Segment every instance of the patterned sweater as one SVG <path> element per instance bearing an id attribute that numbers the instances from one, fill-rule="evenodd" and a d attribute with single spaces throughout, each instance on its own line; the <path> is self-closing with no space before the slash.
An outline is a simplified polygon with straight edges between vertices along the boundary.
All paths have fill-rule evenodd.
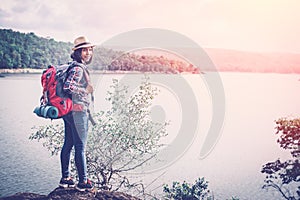
<path id="1" fill-rule="evenodd" d="M 70 94 L 73 102 L 73 111 L 85 111 L 88 109 L 90 102 L 89 94 L 86 92 L 86 88 L 88 84 L 87 82 L 85 72 L 87 75 L 87 70 L 86 66 L 81 64 L 81 67 L 77 65 L 77 66 L 71 68 L 69 72 L 69 74 L 63 88 L 66 92 Z M 85 66 L 85 69 L 81 68 Z M 83 71 L 85 70 L 86 72 Z"/>

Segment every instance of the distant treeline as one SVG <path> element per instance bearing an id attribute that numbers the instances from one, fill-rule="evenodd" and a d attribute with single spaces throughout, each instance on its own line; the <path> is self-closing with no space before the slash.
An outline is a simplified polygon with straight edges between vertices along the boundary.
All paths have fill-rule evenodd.
<path id="1" fill-rule="evenodd" d="M 282 53 L 258 53 L 221 49 L 204 49 L 216 67 L 215 69 L 207 68 L 200 63 L 191 64 L 181 59 L 171 58 L 169 56 L 157 54 L 151 55 L 146 55 L 139 53 L 118 51 L 115 49 L 106 48 L 102 46 L 95 46 L 93 61 L 89 67 L 95 70 L 124 71 L 135 71 L 161 73 L 197 73 L 214 70 L 222 71 L 243 72 L 278 73 L 300 73 L 300 54 Z M 25 68 L 39 69 L 46 68 L 49 64 L 56 65 L 63 64 L 71 60 L 70 55 L 72 52 L 73 43 L 61 42 L 51 39 L 39 37 L 32 33 L 22 33 L 14 31 L 10 29 L 0 29 L 0 69 L 27 69 Z M 196 51 L 191 48 L 191 55 L 198 56 L 198 54 L 192 54 Z"/>
<path id="2" fill-rule="evenodd" d="M 69 60 L 70 56 L 70 52 L 72 47 L 72 43 L 58 42 L 53 39 L 48 39 L 36 36 L 34 33 L 22 33 L 14 31 L 10 29 L 0 29 L 0 68 L 4 69 L 23 68 L 31 68 L 38 69 L 47 67 L 50 64 L 56 64 L 63 63 Z"/>
<path id="3" fill-rule="evenodd" d="M 24 69 L 28 68 L 37 69 L 42 69 L 51 64 L 56 65 L 62 64 L 70 61 L 70 56 L 73 44 L 64 42 L 58 42 L 53 39 L 49 39 L 36 36 L 34 33 L 22 33 L 8 29 L 0 29 L 1 44 L 0 47 L 0 69 Z M 148 55 L 142 56 L 131 53 L 113 50 L 99 46 L 97 46 L 94 51 L 93 61 L 90 67 L 95 70 L 124 71 L 158 72 L 161 73 L 179 73 L 183 72 L 198 73 L 199 71 L 197 68 L 188 63 L 160 56 L 150 56 Z"/>
<path id="4" fill-rule="evenodd" d="M 28 68 L 37 69 L 42 69 L 46 68 L 49 64 L 56 65 L 63 64 L 71 60 L 70 55 L 72 51 L 73 44 L 69 42 L 58 42 L 51 38 L 51 39 L 36 36 L 34 33 L 23 33 L 9 29 L 0 29 L 0 69 L 24 69 Z M 94 69 L 106 69 L 110 61 L 118 56 L 121 52 L 114 51 L 109 49 L 101 48 L 96 48 L 95 53 L 94 60 L 91 66 Z"/>
<path id="5" fill-rule="evenodd" d="M 70 56 L 73 43 L 58 42 L 53 39 L 49 39 L 36 36 L 34 33 L 22 33 L 8 29 L 0 29 L 0 35 L 1 39 L 0 48 L 0 69 L 24 69 L 28 68 L 37 69 L 42 69 L 51 64 L 56 65 L 65 63 L 70 61 Z M 188 63 L 160 56 L 143 56 L 132 53 L 118 51 L 98 46 L 95 47 L 93 61 L 89 67 L 95 70 L 124 71 L 158 72 L 159 73 L 179 73 L 184 72 L 195 73 L 199 73 L 199 69 Z"/>

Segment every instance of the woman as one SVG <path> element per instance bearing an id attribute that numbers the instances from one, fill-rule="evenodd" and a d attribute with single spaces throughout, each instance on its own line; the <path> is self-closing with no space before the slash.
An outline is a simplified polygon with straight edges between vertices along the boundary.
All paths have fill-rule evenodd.
<path id="1" fill-rule="evenodd" d="M 73 110 L 67 115 L 63 117 L 65 130 L 65 135 L 64 144 L 61 153 L 61 167 L 62 177 L 58 186 L 65 187 L 75 187 L 75 183 L 70 176 L 69 167 L 71 151 L 74 145 L 75 151 L 75 163 L 77 170 L 79 181 L 75 188 L 80 191 L 92 190 L 93 186 L 91 182 L 87 177 L 87 170 L 85 152 L 85 148 L 87 139 L 88 127 L 88 114 L 87 112 L 89 104 L 89 94 L 93 92 L 93 88 L 90 82 L 86 65 L 90 63 L 92 59 L 94 46 L 84 37 L 77 37 L 74 42 L 73 53 L 70 55 L 74 62 L 73 66 L 70 70 L 64 85 L 64 90 L 72 96 Z"/>

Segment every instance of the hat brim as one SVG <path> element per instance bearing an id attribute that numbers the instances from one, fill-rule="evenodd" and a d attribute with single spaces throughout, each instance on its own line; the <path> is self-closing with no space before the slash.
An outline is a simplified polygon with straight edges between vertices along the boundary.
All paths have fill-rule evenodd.
<path id="1" fill-rule="evenodd" d="M 95 45 L 91 44 L 83 44 L 85 45 L 81 45 L 77 47 L 73 47 L 72 50 L 74 51 L 78 49 L 82 48 L 95 47 Z"/>

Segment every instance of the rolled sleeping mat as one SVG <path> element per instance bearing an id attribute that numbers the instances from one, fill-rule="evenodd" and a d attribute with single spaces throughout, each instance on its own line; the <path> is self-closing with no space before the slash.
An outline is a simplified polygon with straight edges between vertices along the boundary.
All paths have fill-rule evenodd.
<path id="1" fill-rule="evenodd" d="M 59 117 L 58 116 L 58 109 L 56 107 L 52 106 L 46 106 L 49 107 L 47 112 L 47 116 L 52 119 Z"/>
<path id="2" fill-rule="evenodd" d="M 39 106 L 34 109 L 34 113 L 35 113 L 39 116 L 41 117 L 54 119 L 58 117 L 58 109 L 56 107 L 52 106 Z"/>
<path id="3" fill-rule="evenodd" d="M 41 108 L 39 105 L 37 108 L 36 106 L 33 112 L 40 117 L 42 117 L 41 114 L 40 108 Z"/>

